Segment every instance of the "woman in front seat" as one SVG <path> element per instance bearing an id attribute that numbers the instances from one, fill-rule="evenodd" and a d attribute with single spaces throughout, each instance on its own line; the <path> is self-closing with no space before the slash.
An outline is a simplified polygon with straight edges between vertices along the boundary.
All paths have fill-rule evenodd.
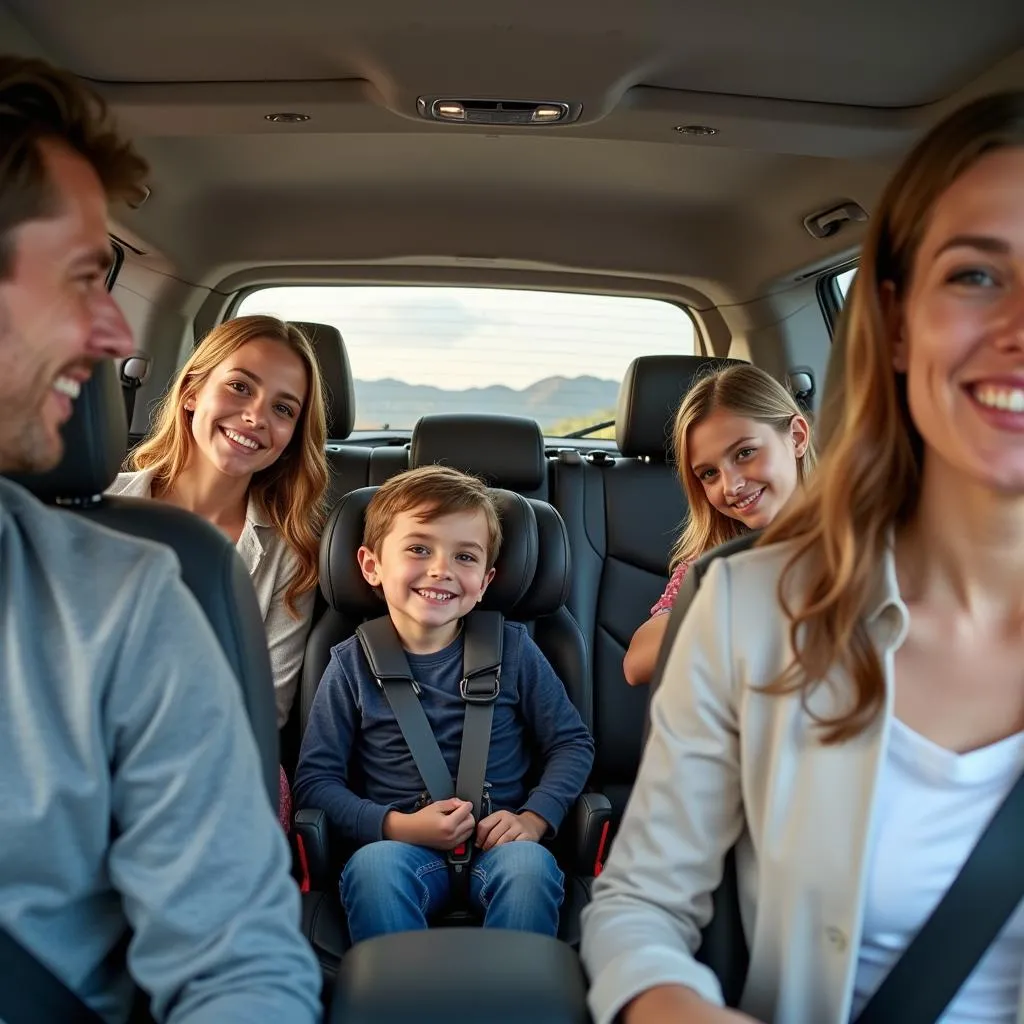
<path id="1" fill-rule="evenodd" d="M 675 460 L 689 507 L 687 522 L 671 554 L 671 578 L 648 619 L 635 631 L 622 665 L 627 683 L 642 686 L 651 680 L 674 602 L 689 566 L 707 551 L 746 532 L 767 527 L 809 475 L 815 459 L 809 424 L 789 391 L 771 375 L 749 364 L 724 367 L 701 379 L 685 396 L 677 413 L 673 432 Z"/>
<path id="2" fill-rule="evenodd" d="M 948 118 L 916 147 L 888 187 L 872 220 L 844 325 L 847 349 L 830 443 L 805 493 L 773 523 L 759 547 L 713 564 L 668 655 L 662 686 L 652 701 L 652 732 L 627 813 L 584 918 L 582 953 L 592 980 L 590 998 L 597 1024 L 608 1024 L 621 1010 L 626 1024 L 673 1020 L 707 1024 L 756 1020 L 845 1024 L 856 1017 L 943 896 L 1024 765 L 1024 130 L 1024 92 L 982 99 Z M 734 845 L 750 966 L 739 1012 L 723 1009 L 717 978 L 694 958 L 726 852 Z M 1020 906 L 940 1018 L 944 1023 L 1020 1021 L 1024 910 Z"/>
<path id="3" fill-rule="evenodd" d="M 198 514 L 223 531 L 233 541 L 251 576 L 266 628 L 274 679 L 278 727 L 287 720 L 297 687 L 314 602 L 328 472 L 324 451 L 326 428 L 324 390 L 313 346 L 299 328 L 269 316 L 250 316 L 231 319 L 213 329 L 194 350 L 158 408 L 152 433 L 127 459 L 131 472 L 120 473 L 109 492 L 165 501 Z M 282 775 L 282 822 L 287 823 L 287 784 Z"/>

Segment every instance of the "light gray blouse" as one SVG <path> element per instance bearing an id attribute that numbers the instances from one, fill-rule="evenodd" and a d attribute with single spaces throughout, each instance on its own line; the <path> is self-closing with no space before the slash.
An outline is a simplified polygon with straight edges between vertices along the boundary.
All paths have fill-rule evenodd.
<path id="1" fill-rule="evenodd" d="M 314 604 L 315 590 L 308 591 L 297 598 L 298 619 L 293 616 L 285 604 L 284 595 L 299 564 L 296 555 L 268 520 L 263 510 L 250 498 L 246 513 L 246 522 L 235 547 L 247 568 L 254 587 L 265 625 L 274 680 L 278 728 L 287 720 L 296 691 Z M 119 474 L 106 493 L 135 497 L 152 498 L 153 470 Z"/>

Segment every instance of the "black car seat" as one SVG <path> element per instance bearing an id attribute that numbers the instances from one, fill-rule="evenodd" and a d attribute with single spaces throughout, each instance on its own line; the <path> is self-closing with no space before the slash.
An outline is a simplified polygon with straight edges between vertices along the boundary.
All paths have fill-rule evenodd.
<path id="1" fill-rule="evenodd" d="M 174 550 L 181 564 L 182 578 L 203 608 L 238 680 L 247 714 L 258 746 L 264 780 L 273 806 L 279 806 L 278 742 L 272 676 L 264 625 L 248 573 L 226 536 L 203 519 L 171 505 L 140 498 L 107 496 L 103 493 L 118 473 L 127 448 L 127 425 L 120 383 L 113 361 L 98 362 L 74 406 L 73 415 L 61 430 L 66 448 L 58 467 L 45 474 L 10 476 L 46 503 L 60 506 L 119 532 L 164 544 Z"/>
<path id="2" fill-rule="evenodd" d="M 524 623 L 566 687 L 586 725 L 592 730 L 593 718 L 589 655 L 582 630 L 564 605 L 572 586 L 572 567 L 568 532 L 560 514 L 548 503 L 548 464 L 542 432 L 536 421 L 525 417 L 491 414 L 437 414 L 422 417 L 414 427 L 410 444 L 409 469 L 440 463 L 483 478 L 490 486 L 515 492 L 528 498 L 535 512 L 541 553 L 533 588 L 513 612 L 512 617 Z"/>
<path id="3" fill-rule="evenodd" d="M 328 503 L 331 509 L 345 493 L 364 485 L 366 472 L 362 456 L 371 450 L 342 445 L 352 432 L 355 421 L 355 405 L 354 382 L 347 350 L 340 332 L 333 326 L 315 322 L 293 321 L 294 325 L 302 330 L 313 345 L 325 387 L 327 430 L 326 454 L 330 476 L 329 480 Z"/>
<path id="4" fill-rule="evenodd" d="M 340 332 L 333 326 L 313 322 L 295 321 L 296 325 L 305 331 L 313 342 L 330 395 L 328 418 L 328 439 L 326 452 L 330 474 L 329 494 L 331 507 L 348 492 L 364 486 L 380 484 L 390 476 L 407 468 L 408 445 L 403 441 L 395 445 L 388 444 L 371 446 L 346 442 L 354 428 L 356 408 L 353 377 L 346 349 Z"/>
<path id="5" fill-rule="evenodd" d="M 553 508 L 506 490 L 496 490 L 505 535 L 493 580 L 482 605 L 502 612 L 508 618 L 521 621 L 523 613 L 542 619 L 556 611 L 564 598 L 570 566 L 564 531 Z M 320 679 L 329 660 L 331 648 L 353 635 L 358 624 L 382 614 L 385 606 L 362 577 L 355 556 L 361 543 L 365 509 L 376 488 L 368 487 L 347 494 L 332 513 L 321 548 L 321 585 L 332 616 L 321 621 L 311 635 L 306 654 L 307 668 L 302 684 L 301 703 L 304 726 Z M 310 879 L 304 902 L 304 926 L 330 984 L 348 944 L 338 892 L 338 881 L 346 846 L 332 839 L 325 814 L 316 808 L 300 808 L 295 815 L 295 830 Z M 567 893 L 563 913 L 564 931 L 570 941 L 577 937 L 579 912 L 589 895 L 589 881 L 603 819 L 601 798 L 584 795 L 563 826 L 561 843 L 555 850 L 567 875 Z M 575 678 L 567 688 L 571 699 L 586 689 L 585 681 Z M 537 508 L 543 523 L 538 529 Z M 571 663 L 574 652 L 563 663 Z"/>
<path id="6" fill-rule="evenodd" d="M 551 465 L 552 501 L 566 522 L 575 565 L 567 607 L 581 627 L 591 652 L 593 676 L 593 728 L 597 752 L 593 780 L 595 787 L 608 797 L 612 806 L 612 830 L 622 813 L 638 769 L 647 702 L 645 688 L 628 686 L 621 665 L 631 637 L 667 583 L 669 553 L 686 513 L 686 504 L 672 459 L 671 439 L 674 416 L 683 397 L 701 375 L 734 361 L 688 356 L 637 357 L 629 366 L 621 388 L 616 421 L 618 457 L 602 451 L 583 456 L 576 450 L 561 451 Z"/>

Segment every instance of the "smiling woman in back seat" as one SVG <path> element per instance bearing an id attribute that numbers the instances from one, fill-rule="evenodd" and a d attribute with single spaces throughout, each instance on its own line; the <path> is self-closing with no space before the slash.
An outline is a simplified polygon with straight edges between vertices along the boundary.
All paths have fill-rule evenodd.
<path id="1" fill-rule="evenodd" d="M 297 687 L 317 584 L 319 543 L 328 475 L 324 449 L 326 430 L 324 390 L 315 354 L 310 342 L 297 327 L 265 315 L 232 319 L 214 328 L 195 349 L 157 409 L 152 433 L 127 459 L 131 472 L 120 473 L 109 492 L 162 500 L 199 514 L 231 538 L 250 574 L 266 627 L 274 679 L 278 727 L 287 720 Z M 287 796 L 287 783 L 282 779 L 282 798 Z"/>
<path id="2" fill-rule="evenodd" d="M 675 459 L 689 506 L 688 520 L 671 554 L 671 577 L 665 590 L 651 611 L 651 616 L 634 634 L 622 665 L 627 683 L 634 686 L 650 683 L 672 607 L 689 566 L 704 553 L 745 532 L 768 526 L 809 474 L 815 460 L 809 425 L 791 394 L 774 377 L 756 367 L 743 364 L 720 369 L 701 379 L 686 395 L 676 415 L 674 430 Z"/>

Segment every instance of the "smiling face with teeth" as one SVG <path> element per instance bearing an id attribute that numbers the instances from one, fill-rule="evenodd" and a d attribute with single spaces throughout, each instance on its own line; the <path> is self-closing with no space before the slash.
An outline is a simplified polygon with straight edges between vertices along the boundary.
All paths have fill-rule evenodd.
<path id="1" fill-rule="evenodd" d="M 924 442 L 926 474 L 947 471 L 1004 494 L 1024 494 L 1024 147 L 1009 147 L 984 156 L 958 178 L 937 201 L 915 257 L 911 277 L 902 301 L 891 303 L 896 370 L 906 374 L 908 402 L 912 419 Z"/>
<path id="2" fill-rule="evenodd" d="M 244 343 L 212 369 L 204 382 L 184 399 L 184 408 L 191 417 L 191 429 L 196 451 L 215 470 L 227 477 L 249 481 L 253 474 L 274 464 L 287 449 L 294 436 L 308 388 L 308 375 L 301 357 L 286 345 L 274 339 L 256 338 Z"/>
<path id="3" fill-rule="evenodd" d="M 5 272 L 0 275 L 0 470 L 39 473 L 55 466 L 64 452 L 60 428 L 71 416 L 73 404 L 97 359 L 128 356 L 132 349 L 131 332 L 105 284 L 111 256 L 107 225 L 107 200 L 100 180 L 90 163 L 61 142 L 45 141 L 37 145 L 54 199 L 46 216 L 23 222 L 6 242 Z"/>
<path id="4" fill-rule="evenodd" d="M 750 529 L 759 529 L 769 525 L 795 491 L 799 481 L 797 460 L 806 452 L 810 436 L 806 421 L 800 416 L 793 417 L 785 433 L 781 433 L 771 425 L 719 408 L 689 429 L 688 445 L 692 471 L 702 486 L 708 501 L 718 512 L 742 523 Z"/>
<path id="5" fill-rule="evenodd" d="M 357 556 L 367 583 L 382 590 L 393 622 L 405 648 L 414 653 L 431 653 L 443 649 L 455 639 L 461 618 L 468 614 L 482 598 L 494 574 L 494 568 L 487 568 L 490 539 L 487 518 L 481 509 L 432 517 L 430 508 L 412 508 L 401 512 L 395 517 L 377 552 L 363 545 Z"/>

